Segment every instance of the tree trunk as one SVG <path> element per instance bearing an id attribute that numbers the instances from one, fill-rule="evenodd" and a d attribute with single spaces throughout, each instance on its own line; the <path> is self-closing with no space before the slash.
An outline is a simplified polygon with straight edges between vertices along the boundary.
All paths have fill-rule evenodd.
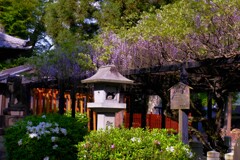
<path id="1" fill-rule="evenodd" d="M 76 102 L 76 92 L 77 84 L 75 79 L 73 85 L 71 92 L 71 102 L 72 100 L 71 107 L 72 111 L 71 114 L 73 118 L 75 118 L 75 114 L 76 104 L 75 106 Z"/>
<path id="2" fill-rule="evenodd" d="M 65 89 L 64 85 L 64 81 L 65 80 L 61 79 L 59 81 L 59 114 L 62 115 L 64 114 L 65 100 L 64 93 Z"/>

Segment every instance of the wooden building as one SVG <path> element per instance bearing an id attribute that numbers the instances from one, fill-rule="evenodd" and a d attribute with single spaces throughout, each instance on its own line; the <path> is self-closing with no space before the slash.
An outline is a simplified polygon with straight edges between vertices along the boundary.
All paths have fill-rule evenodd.
<path id="1" fill-rule="evenodd" d="M 32 46 L 30 45 L 28 40 L 25 40 L 11 36 L 7 34 L 0 32 L 0 62 L 2 62 L 8 59 L 12 59 L 16 58 L 20 56 L 29 56 L 31 54 L 32 50 Z"/>
<path id="2" fill-rule="evenodd" d="M 0 32 L 0 63 L 2 63 L 7 60 L 9 59 L 13 59 L 17 58 L 21 56 L 28 56 L 31 54 L 32 50 L 32 46 L 30 45 L 28 40 L 25 40 L 11 36 L 2 32 Z M 13 74 L 16 75 L 21 72 L 26 71 L 30 68 L 27 67 L 20 66 L 14 69 L 9 69 L 4 71 L 0 71 L 0 118 L 0 135 L 2 132 L 2 128 L 5 123 L 4 121 L 3 110 L 8 102 L 7 95 L 7 87 L 6 82 L 7 78 Z"/>

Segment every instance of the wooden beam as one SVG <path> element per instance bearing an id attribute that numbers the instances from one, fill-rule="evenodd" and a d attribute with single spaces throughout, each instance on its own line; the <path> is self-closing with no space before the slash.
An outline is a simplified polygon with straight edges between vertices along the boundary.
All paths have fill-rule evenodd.
<path id="1" fill-rule="evenodd" d="M 155 73 L 166 72 L 177 71 L 181 69 L 183 65 L 184 67 L 185 65 L 186 70 L 191 69 L 202 67 L 206 67 L 221 66 L 227 65 L 232 64 L 230 65 L 235 65 L 238 63 L 240 63 L 240 55 L 236 55 L 235 57 L 228 58 L 224 58 L 206 59 L 199 61 L 194 61 L 181 63 L 171 62 L 165 64 L 160 66 L 151 67 L 147 68 L 143 68 L 135 69 L 124 71 L 123 75 L 134 75 L 150 73 Z"/>
<path id="2" fill-rule="evenodd" d="M 91 130 L 91 126 L 90 117 L 91 119 L 90 114 L 90 109 L 87 108 L 87 116 L 89 120 L 88 124 L 88 128 L 89 132 Z"/>

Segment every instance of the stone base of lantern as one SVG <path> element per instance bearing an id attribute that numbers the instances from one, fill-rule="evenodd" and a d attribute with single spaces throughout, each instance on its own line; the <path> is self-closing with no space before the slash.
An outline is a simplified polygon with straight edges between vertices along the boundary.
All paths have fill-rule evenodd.
<path id="1" fill-rule="evenodd" d="M 103 103 L 88 103 L 87 106 L 89 109 L 93 109 L 98 112 L 104 111 L 105 112 L 117 112 L 117 111 L 126 109 L 126 104 L 124 103 L 105 102 Z"/>
<path id="2" fill-rule="evenodd" d="M 96 120 L 97 130 L 101 129 L 105 129 L 111 127 L 115 127 L 116 123 L 116 113 L 117 113 L 122 110 L 125 110 L 126 108 L 126 104 L 124 103 L 88 103 L 88 108 L 95 112 L 96 112 Z"/>
<path id="3" fill-rule="evenodd" d="M 102 129 L 110 128 L 111 127 L 115 127 L 115 113 L 97 113 L 97 130 Z"/>
<path id="4" fill-rule="evenodd" d="M 21 119 L 25 118 L 24 117 L 23 115 L 6 115 L 4 116 L 5 118 L 4 122 L 5 120 L 5 126 L 8 127 L 13 125 L 18 121 Z"/>

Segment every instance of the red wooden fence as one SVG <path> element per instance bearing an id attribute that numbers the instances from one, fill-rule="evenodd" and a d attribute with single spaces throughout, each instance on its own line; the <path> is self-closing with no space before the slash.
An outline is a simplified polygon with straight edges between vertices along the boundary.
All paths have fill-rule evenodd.
<path id="1" fill-rule="evenodd" d="M 162 128 L 162 119 L 161 115 L 153 114 L 147 114 L 146 119 L 146 126 L 150 128 L 150 129 L 155 128 Z M 167 117 L 166 116 L 165 123 L 165 128 L 169 129 L 173 129 L 177 131 L 178 131 L 178 122 L 174 121 L 171 119 Z M 141 114 L 135 113 L 134 112 L 133 117 L 132 127 L 136 128 L 137 127 L 141 127 Z M 124 126 L 127 128 L 129 128 L 130 124 L 130 114 L 128 113 L 126 113 L 124 120 Z"/>

